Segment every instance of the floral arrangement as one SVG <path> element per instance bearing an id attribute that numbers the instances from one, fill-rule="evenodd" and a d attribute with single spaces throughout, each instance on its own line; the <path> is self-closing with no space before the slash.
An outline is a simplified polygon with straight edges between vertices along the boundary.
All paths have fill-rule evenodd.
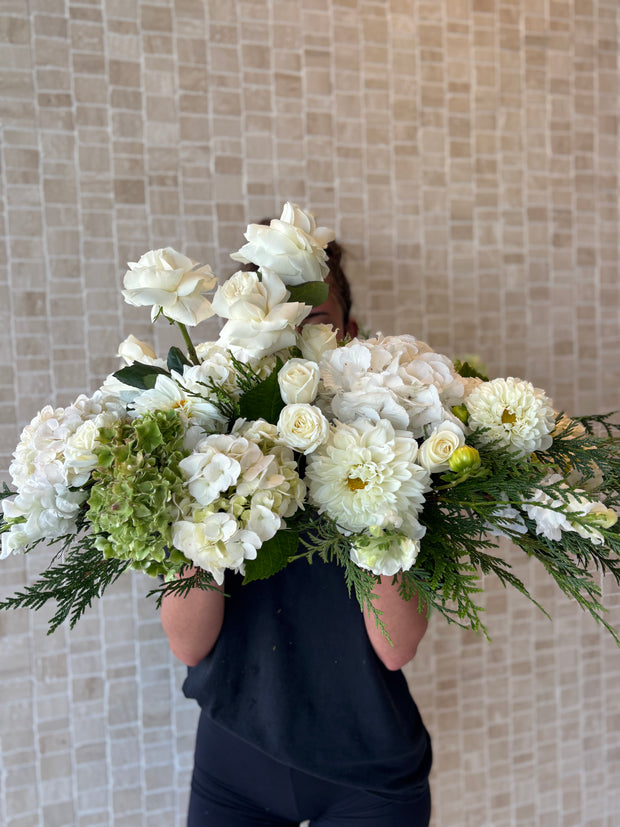
<path id="1" fill-rule="evenodd" d="M 435 609 L 461 626 L 484 630 L 477 601 L 481 575 L 493 574 L 529 597 L 527 587 L 512 573 L 510 563 L 493 552 L 499 536 L 509 536 L 515 548 L 537 558 L 564 591 L 620 639 L 605 618 L 593 572 L 600 568 L 620 582 L 618 525 L 620 451 L 610 415 L 572 419 L 556 412 L 545 392 L 518 378 L 487 379 L 467 363 L 454 363 L 411 335 L 338 340 L 331 325 L 303 325 L 311 309 L 327 299 L 325 247 L 334 235 L 296 205 L 286 203 L 280 219 L 246 228 L 246 243 L 231 258 L 249 267 L 218 285 L 212 271 L 170 248 L 148 252 L 125 273 L 123 296 L 131 305 L 152 307 L 152 322 L 161 316 L 179 327 L 186 348 L 172 347 L 164 361 L 147 345 L 131 336 L 118 349 L 125 366 L 108 377 L 92 396 L 81 396 L 66 408 L 45 407 L 23 431 L 10 468 L 13 488 L 3 487 L 2 554 L 31 553 L 42 544 L 54 545 L 58 551 L 36 581 L 0 604 L 0 608 L 40 607 L 50 600 L 58 602 L 50 632 L 68 617 L 72 626 L 96 596 L 130 567 L 162 578 L 157 595 L 222 584 L 227 569 L 243 574 L 246 582 L 271 576 L 297 558 L 317 556 L 340 563 L 349 590 L 381 622 L 372 591 L 379 576 L 394 577 L 405 600 L 418 595 L 420 611 Z M 194 344 L 187 329 L 216 314 L 223 322 L 218 340 Z"/>

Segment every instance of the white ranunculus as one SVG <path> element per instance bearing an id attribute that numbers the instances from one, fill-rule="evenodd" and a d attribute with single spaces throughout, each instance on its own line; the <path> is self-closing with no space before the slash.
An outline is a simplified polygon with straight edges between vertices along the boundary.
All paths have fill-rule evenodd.
<path id="1" fill-rule="evenodd" d="M 382 531 L 369 536 L 365 536 L 352 545 L 350 555 L 354 563 L 362 568 L 372 571 L 375 575 L 392 576 L 402 571 L 406 571 L 412 568 L 417 558 L 420 548 L 420 540 L 404 536 L 395 536 L 385 535 Z"/>
<path id="2" fill-rule="evenodd" d="M 319 367 L 316 362 L 297 358 L 292 358 L 283 365 L 278 374 L 278 382 L 282 399 L 286 404 L 301 403 L 311 404 L 316 396 L 319 383 Z"/>
<path id="3" fill-rule="evenodd" d="M 463 445 L 465 441 L 462 428 L 449 420 L 434 428 L 430 436 L 419 446 L 417 462 L 424 467 L 431 473 L 449 470 L 449 458 L 455 450 Z"/>
<path id="4" fill-rule="evenodd" d="M 302 353 L 303 358 L 312 361 L 320 363 L 322 357 L 325 352 L 333 350 L 338 347 L 338 343 L 336 333 L 331 324 L 305 324 L 302 328 L 298 335 L 298 346 Z"/>
<path id="5" fill-rule="evenodd" d="M 268 356 L 296 344 L 296 328 L 311 310 L 310 306 L 297 302 L 287 302 L 288 293 L 279 277 L 274 272 L 263 272 L 261 281 L 256 283 L 256 290 L 245 299 L 233 302 L 226 311 L 230 315 L 220 334 L 220 342 L 224 347 L 241 348 L 250 359 Z"/>
<path id="6" fill-rule="evenodd" d="M 329 436 L 329 422 L 319 408 L 310 404 L 297 403 L 286 405 L 282 410 L 277 423 L 278 433 L 283 444 L 306 455 L 312 454 Z"/>
<path id="7" fill-rule="evenodd" d="M 529 382 L 510 377 L 506 379 L 501 378 L 482 383 L 469 394 L 465 401 L 469 416 L 468 426 L 473 430 L 480 428 L 484 429 L 479 436 L 480 440 L 485 443 L 497 442 L 499 446 L 510 450 L 518 456 L 524 456 L 550 447 L 553 441 L 551 434 L 555 426 L 555 413 L 551 401 L 541 389 L 536 388 Z"/>
<path id="8" fill-rule="evenodd" d="M 170 247 L 149 251 L 140 258 L 138 262 L 130 262 L 124 277 L 124 288 L 122 292 L 126 302 L 134 306 L 152 306 L 152 321 L 162 311 L 166 317 L 189 326 L 194 326 L 213 315 L 210 302 L 202 294 L 216 286 L 216 280 L 209 265 L 200 266 L 189 258 Z"/>
<path id="9" fill-rule="evenodd" d="M 273 219 L 269 226 L 250 224 L 245 234 L 247 242 L 238 252 L 231 255 L 233 260 L 245 263 L 252 263 L 261 268 L 265 268 L 278 274 L 284 283 L 290 285 L 297 285 L 307 282 L 324 280 L 328 273 L 327 258 L 324 248 L 335 236 L 332 231 L 321 227 L 317 228 L 313 216 L 288 201 L 285 205 L 280 219 Z"/>
<path id="10" fill-rule="evenodd" d="M 325 512 L 344 529 L 351 532 L 361 532 L 372 527 L 398 530 L 406 536 L 415 537 L 419 527 L 416 517 L 422 509 L 425 499 L 424 494 L 430 489 L 430 474 L 416 462 L 417 443 L 409 433 L 395 430 L 388 420 L 380 420 L 376 425 L 363 419 L 349 424 L 337 423 L 331 430 L 328 440 L 309 456 L 306 472 L 310 501 L 321 513 Z"/>

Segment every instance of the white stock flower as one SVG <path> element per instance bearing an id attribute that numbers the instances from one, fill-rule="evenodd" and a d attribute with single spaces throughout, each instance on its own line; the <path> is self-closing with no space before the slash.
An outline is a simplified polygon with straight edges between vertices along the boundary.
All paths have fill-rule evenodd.
<path id="1" fill-rule="evenodd" d="M 278 435 L 283 444 L 306 455 L 312 454 L 329 436 L 329 422 L 317 406 L 301 403 L 286 405 L 281 412 L 277 424 Z"/>
<path id="2" fill-rule="evenodd" d="M 354 563 L 362 568 L 372 571 L 375 575 L 392 576 L 401 571 L 406 571 L 412 568 L 417 558 L 420 548 L 420 540 L 402 535 L 385 534 L 384 532 L 374 532 L 369 536 L 363 536 L 352 544 L 350 555 Z"/>
<path id="3" fill-rule="evenodd" d="M 331 324 L 305 324 L 298 333 L 298 340 L 297 344 L 301 351 L 304 359 L 320 363 L 322 357 L 325 352 L 336 349 L 338 345 L 336 333 Z"/>
<path id="4" fill-rule="evenodd" d="M 551 402 L 543 390 L 534 387 L 531 383 L 511 377 L 506 379 L 501 378 L 482 383 L 471 392 L 464 402 L 470 415 L 468 424 L 471 429 L 484 428 L 479 437 L 482 442 L 487 443 L 496 442 L 501 447 L 511 450 L 519 457 L 541 450 L 545 450 L 551 446 L 553 440 L 551 434 L 555 426 L 555 413 Z"/>
<path id="5" fill-rule="evenodd" d="M 431 473 L 435 473 L 449 469 L 449 459 L 453 452 L 464 444 L 465 440 L 462 428 L 451 421 L 446 421 L 433 429 L 431 434 L 419 447 L 417 462 Z"/>
<path id="6" fill-rule="evenodd" d="M 210 302 L 204 297 L 203 293 L 212 289 L 217 284 L 209 265 L 200 266 L 189 258 L 170 247 L 149 251 L 140 258 L 138 262 L 130 262 L 124 277 L 124 288 L 122 292 L 126 302 L 134 306 L 152 306 L 151 318 L 153 322 L 161 310 L 168 318 L 189 326 L 194 326 L 213 315 Z"/>
<path id="7" fill-rule="evenodd" d="M 372 527 L 398 529 L 407 536 L 414 537 L 419 529 L 416 517 L 425 502 L 424 494 L 430 488 L 430 477 L 427 471 L 416 463 L 417 443 L 411 435 L 405 432 L 396 432 L 390 422 L 382 420 L 375 424 L 362 420 L 350 424 L 338 423 L 332 427 L 328 440 L 315 452 L 309 456 L 306 472 L 310 501 L 322 512 L 326 513 L 347 531 L 359 532 Z"/>
<path id="8" fill-rule="evenodd" d="M 328 273 L 327 258 L 324 248 L 334 237 L 334 233 L 326 228 L 316 227 L 314 217 L 293 204 L 286 202 L 280 219 L 273 219 L 269 226 L 250 224 L 245 234 L 247 242 L 238 252 L 231 255 L 232 260 L 244 263 L 252 263 L 261 268 L 265 268 L 278 274 L 284 283 L 290 285 L 297 285 L 307 282 L 324 280 Z"/>
<path id="9" fill-rule="evenodd" d="M 296 344 L 296 328 L 310 311 L 311 307 L 299 302 L 287 302 L 289 294 L 280 278 L 275 273 L 264 271 L 260 282 L 255 273 L 242 275 L 250 276 L 246 283 L 255 285 L 244 299 L 227 303 L 221 292 L 215 304 L 220 309 L 218 313 L 228 319 L 220 333 L 220 343 L 226 347 L 241 348 L 251 358 L 258 358 L 270 355 Z"/>
<path id="10" fill-rule="evenodd" d="M 292 358 L 285 363 L 278 373 L 278 382 L 282 399 L 286 404 L 301 403 L 311 404 L 316 396 L 319 383 L 319 367 L 316 362 L 297 358 Z"/>

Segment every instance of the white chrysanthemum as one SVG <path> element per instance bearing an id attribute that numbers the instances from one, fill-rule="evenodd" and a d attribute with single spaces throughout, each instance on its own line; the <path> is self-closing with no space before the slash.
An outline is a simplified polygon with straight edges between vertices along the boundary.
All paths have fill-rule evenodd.
<path id="1" fill-rule="evenodd" d="M 417 558 L 420 548 L 420 541 L 403 535 L 391 535 L 380 532 L 369 536 L 364 536 L 352 545 L 350 555 L 354 563 L 362 568 L 372 571 L 375 575 L 392 576 L 402 571 L 406 571 L 412 568 Z M 425 530 L 421 526 L 422 534 Z"/>
<path id="2" fill-rule="evenodd" d="M 140 393 L 133 402 L 134 412 L 138 415 L 158 410 L 176 410 L 187 423 L 198 425 L 208 431 L 223 431 L 228 423 L 225 418 L 214 404 L 206 399 L 195 395 L 200 387 L 197 383 L 195 391 L 186 388 L 182 377 L 173 372 L 172 378 L 163 374 L 158 375 L 154 387 Z"/>
<path id="3" fill-rule="evenodd" d="M 521 456 L 549 448 L 552 443 L 552 434 L 555 424 L 555 413 L 551 402 L 542 389 L 535 388 L 530 382 L 510 377 L 506 379 L 496 379 L 481 384 L 470 393 L 465 402 L 469 415 L 469 427 L 473 430 L 479 428 L 487 429 L 480 434 L 481 441 L 486 443 L 495 442 Z"/>
<path id="4" fill-rule="evenodd" d="M 333 427 L 327 441 L 309 456 L 306 472 L 310 499 L 320 512 L 325 512 L 347 531 L 360 532 L 372 526 L 383 528 L 399 528 L 405 535 L 414 536 L 417 524 L 415 518 L 424 504 L 424 493 L 429 490 L 430 474 L 416 463 L 417 443 L 410 434 L 402 432 L 396 433 L 390 422 L 382 420 L 374 424 L 365 420 L 359 420 L 350 424 L 338 423 Z"/>

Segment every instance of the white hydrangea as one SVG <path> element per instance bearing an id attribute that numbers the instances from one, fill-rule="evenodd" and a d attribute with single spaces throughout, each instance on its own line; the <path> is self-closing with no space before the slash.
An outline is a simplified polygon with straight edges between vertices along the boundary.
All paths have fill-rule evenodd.
<path id="1" fill-rule="evenodd" d="M 510 377 L 506 379 L 501 378 L 482 383 L 472 390 L 465 401 L 469 416 L 468 426 L 472 429 L 485 429 L 480 435 L 480 441 L 487 443 L 496 442 L 501 447 L 506 448 L 521 456 L 549 448 L 553 442 L 551 434 L 555 426 L 555 413 L 551 401 L 542 390 L 534 387 L 531 383 Z"/>
<path id="2" fill-rule="evenodd" d="M 302 508 L 306 489 L 297 472 L 297 467 L 292 450 L 272 443 L 273 432 L 268 424 L 246 423 L 238 421 L 232 434 L 213 434 L 199 441 L 194 451 L 179 463 L 189 496 L 181 503 L 182 518 L 173 524 L 173 545 L 200 567 L 210 572 L 218 583 L 223 582 L 225 569 L 243 571 L 245 560 L 254 559 L 263 543 L 272 538 L 284 524 L 284 519 Z M 244 434 L 264 435 L 264 442 L 273 446 L 267 451 Z"/>
<path id="3" fill-rule="evenodd" d="M 350 424 L 336 423 L 325 443 L 309 456 L 306 472 L 310 501 L 322 512 L 326 513 L 348 532 L 361 532 L 371 527 L 398 529 L 411 538 L 420 530 L 416 517 L 424 504 L 424 495 L 430 488 L 430 474 L 416 462 L 417 443 L 411 435 L 405 432 L 396 432 L 389 421 L 383 419 L 374 424 L 366 420 L 358 420 Z"/>
<path id="4" fill-rule="evenodd" d="M 451 412 L 451 408 L 463 399 L 463 385 L 448 358 L 432 351 L 427 345 L 410 336 L 379 337 L 362 341 L 355 339 L 343 347 L 324 353 L 321 363 L 321 380 L 319 405 L 330 405 L 333 416 L 343 422 L 350 422 L 361 417 L 373 421 L 386 418 L 396 428 L 409 430 L 417 437 L 422 437 L 429 428 L 446 421 L 458 422 Z"/>

